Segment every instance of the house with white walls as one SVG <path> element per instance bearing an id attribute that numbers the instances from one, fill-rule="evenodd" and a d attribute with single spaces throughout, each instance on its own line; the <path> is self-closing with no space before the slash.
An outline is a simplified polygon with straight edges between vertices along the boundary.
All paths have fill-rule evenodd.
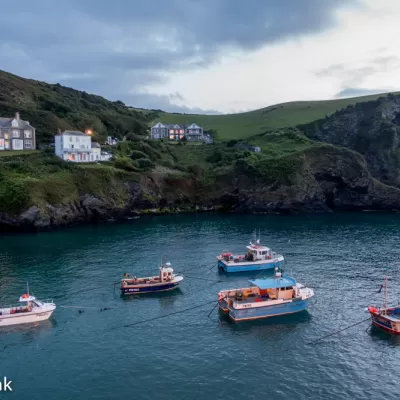
<path id="1" fill-rule="evenodd" d="M 107 161 L 113 156 L 108 153 L 102 152 L 99 144 L 95 142 L 92 143 L 92 139 L 90 135 L 79 131 L 68 131 L 60 132 L 55 136 L 55 154 L 62 159 L 66 161 L 79 162 L 86 162 Z"/>

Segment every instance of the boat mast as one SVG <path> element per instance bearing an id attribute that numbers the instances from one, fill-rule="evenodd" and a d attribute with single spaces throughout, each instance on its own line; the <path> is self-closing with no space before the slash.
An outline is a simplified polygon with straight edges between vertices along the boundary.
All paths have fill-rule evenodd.
<path id="1" fill-rule="evenodd" d="M 385 283 L 384 300 L 384 315 L 387 315 L 387 309 L 388 293 L 388 278 L 386 274 L 385 277 Z"/>
<path id="2" fill-rule="evenodd" d="M 27 280 L 27 293 L 29 296 L 29 284 Z"/>

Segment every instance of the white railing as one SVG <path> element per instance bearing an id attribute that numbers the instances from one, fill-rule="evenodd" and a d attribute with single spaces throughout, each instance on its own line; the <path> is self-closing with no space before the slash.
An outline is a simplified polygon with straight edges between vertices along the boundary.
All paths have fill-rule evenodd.
<path id="1" fill-rule="evenodd" d="M 66 152 L 72 153 L 77 152 L 88 152 L 92 153 L 93 151 L 93 149 L 91 148 L 86 148 L 88 149 L 82 148 L 63 148 L 63 151 Z"/>

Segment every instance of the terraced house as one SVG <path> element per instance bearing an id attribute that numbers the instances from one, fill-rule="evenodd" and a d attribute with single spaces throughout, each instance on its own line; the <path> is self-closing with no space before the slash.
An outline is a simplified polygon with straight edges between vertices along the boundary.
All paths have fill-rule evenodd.
<path id="1" fill-rule="evenodd" d="M 204 141 L 204 135 L 203 128 L 193 123 L 191 125 L 167 124 L 163 124 L 160 122 L 151 127 L 151 139 L 158 139 L 167 138 L 170 140 L 181 140 L 185 138 L 189 141 Z"/>
<path id="2" fill-rule="evenodd" d="M 35 132 L 35 128 L 30 125 L 29 121 L 25 121 L 21 119 L 19 113 L 17 112 L 14 118 L 0 118 L 0 151 L 27 150 L 34 150 L 36 147 Z"/>

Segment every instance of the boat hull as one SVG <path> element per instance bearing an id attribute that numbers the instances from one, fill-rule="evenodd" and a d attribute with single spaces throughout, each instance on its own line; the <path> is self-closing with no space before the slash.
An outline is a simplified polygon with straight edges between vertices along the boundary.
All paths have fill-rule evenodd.
<path id="1" fill-rule="evenodd" d="M 245 308 L 237 309 L 229 307 L 228 310 L 230 318 L 235 322 L 260 319 L 291 314 L 303 311 L 307 308 L 308 300 L 301 300 L 297 300 L 266 306 L 250 308 Z M 221 305 L 220 309 L 225 312 L 224 305 Z"/>
<path id="2" fill-rule="evenodd" d="M 237 263 L 227 262 L 223 260 L 218 260 L 218 267 L 223 269 L 226 273 L 239 272 L 261 271 L 264 270 L 273 269 L 276 267 L 282 267 L 284 262 L 284 258 L 280 256 L 280 258 L 268 260 L 265 260 L 261 262 L 245 262 Z"/>
<path id="3" fill-rule="evenodd" d="M 39 322 L 45 320 L 49 319 L 52 314 L 54 310 L 43 311 L 39 312 L 22 314 L 0 315 L 0 327 L 7 326 L 23 324 Z"/>
<path id="4" fill-rule="evenodd" d="M 168 283 L 149 286 L 137 285 L 139 286 L 123 286 L 121 287 L 121 291 L 122 295 L 129 295 L 140 294 L 155 293 L 172 290 L 178 287 L 179 286 L 179 282 L 170 282 Z"/>
<path id="5" fill-rule="evenodd" d="M 391 321 L 375 312 L 370 312 L 371 317 L 372 321 L 372 324 L 377 327 L 393 334 L 400 335 L 400 319 L 397 323 L 397 321 Z"/>

